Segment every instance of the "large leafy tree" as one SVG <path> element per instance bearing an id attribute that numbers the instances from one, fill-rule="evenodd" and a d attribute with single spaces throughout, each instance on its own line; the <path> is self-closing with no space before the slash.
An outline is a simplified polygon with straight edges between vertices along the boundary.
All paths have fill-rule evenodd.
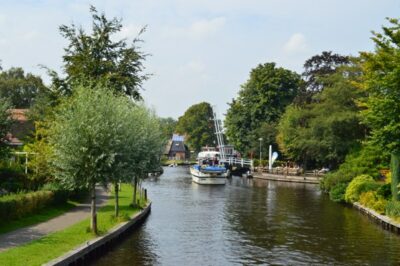
<path id="1" fill-rule="evenodd" d="M 139 50 L 138 44 L 141 40 L 137 38 L 129 45 L 125 39 L 114 41 L 113 36 L 122 29 L 121 20 L 116 18 L 110 20 L 106 18 L 105 13 L 99 14 L 93 5 L 90 9 L 93 21 L 91 34 L 86 33 L 83 29 L 73 24 L 69 26 L 65 25 L 60 26 L 61 35 L 67 39 L 69 43 L 65 49 L 64 62 L 65 79 L 60 78 L 55 71 L 48 71 L 53 79 L 53 83 L 61 91 L 65 93 L 69 93 L 74 85 L 81 84 L 95 89 L 97 84 L 102 84 L 116 92 L 121 92 L 134 99 L 141 99 L 139 90 L 143 82 L 148 76 L 142 73 L 144 68 L 143 63 L 145 59 L 146 55 Z M 143 28 L 139 35 L 145 30 Z"/>
<path id="2" fill-rule="evenodd" d="M 213 118 L 212 108 L 208 102 L 204 102 L 197 104 L 193 105 L 186 110 L 183 116 L 179 117 L 176 127 L 176 132 L 182 134 L 186 136 L 186 140 L 191 149 L 196 151 L 200 151 L 202 147 L 207 145 L 212 146 L 216 146 L 215 139 L 216 141 L 212 118 Z"/>
<path id="3" fill-rule="evenodd" d="M 375 51 L 361 53 L 361 57 L 363 61 L 362 65 L 365 79 L 363 84 L 369 96 L 365 102 L 366 109 L 363 113 L 364 121 L 371 129 L 371 141 L 377 145 L 391 152 L 392 168 L 392 193 L 395 200 L 399 198 L 397 186 L 399 182 L 400 174 L 399 163 L 400 165 L 400 71 L 400 23 L 398 19 L 388 19 L 390 26 L 382 27 L 383 33 L 378 33 L 374 32 L 374 37 L 372 38 L 375 43 Z"/>
<path id="4" fill-rule="evenodd" d="M 263 138 L 265 146 L 269 144 L 274 144 L 275 137 L 269 136 L 274 133 L 274 124 L 278 121 L 286 106 L 290 104 L 296 95 L 301 82 L 300 76 L 294 72 L 283 68 L 276 67 L 275 63 L 261 64 L 251 70 L 249 79 L 242 87 L 237 98 L 232 100 L 225 119 L 226 134 L 229 140 L 239 151 L 244 152 L 254 151 L 258 149 L 259 144 L 258 139 Z"/>
<path id="5" fill-rule="evenodd" d="M 330 51 L 323 51 L 321 54 L 315 55 L 308 59 L 304 64 L 304 72 L 301 74 L 305 82 L 304 82 L 303 86 L 300 87 L 299 92 L 294 101 L 294 103 L 301 106 L 312 102 L 314 95 L 322 91 L 326 86 L 330 86 L 330 79 L 326 77 L 328 77 L 336 72 L 339 67 L 347 65 L 350 63 L 350 58 L 339 54 L 335 54 Z"/>
<path id="6" fill-rule="evenodd" d="M 46 88 L 42 81 L 40 77 L 34 75 L 29 73 L 25 74 L 23 68 L 11 68 L 6 71 L 2 71 L 0 74 L 0 98 L 8 98 L 14 108 L 27 108 L 31 107 L 34 103 L 36 98 L 42 93 L 46 90 Z"/>
<path id="7" fill-rule="evenodd" d="M 349 151 L 359 145 L 361 140 L 365 137 L 365 128 L 360 124 L 359 109 L 357 102 L 363 95 L 354 84 L 355 80 L 359 79 L 359 68 L 356 64 L 351 67 L 343 67 L 335 73 L 325 77 L 326 81 L 326 85 L 323 91 L 314 96 L 315 101 L 309 104 L 302 106 L 292 104 L 287 108 L 285 113 L 280 120 L 278 140 L 281 148 L 287 156 L 305 166 L 310 163 L 335 168 L 342 162 Z"/>

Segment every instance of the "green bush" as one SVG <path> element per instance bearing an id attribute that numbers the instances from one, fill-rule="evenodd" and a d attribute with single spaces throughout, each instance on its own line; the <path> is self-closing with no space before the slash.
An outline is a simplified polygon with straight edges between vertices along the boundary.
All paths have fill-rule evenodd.
<path id="1" fill-rule="evenodd" d="M 369 175 L 376 179 L 380 176 L 379 170 L 383 168 L 387 168 L 388 166 L 387 162 L 389 162 L 390 155 L 387 151 L 369 143 L 365 143 L 362 147 L 359 147 L 350 152 L 346 157 L 345 162 L 341 165 L 337 171 L 325 175 L 321 183 L 321 188 L 326 191 L 330 191 L 333 187 L 340 183 L 347 183 L 351 181 L 354 177 L 365 174 Z"/>
<path id="2" fill-rule="evenodd" d="M 336 202 L 341 203 L 345 202 L 345 194 L 348 183 L 339 183 L 333 187 L 329 193 L 329 196 L 332 201 Z"/>
<path id="3" fill-rule="evenodd" d="M 0 223 L 2 223 L 22 218 L 36 212 L 53 203 L 54 201 L 54 192 L 50 191 L 37 191 L 35 192 L 25 193 L 11 194 L 6 196 L 0 197 L 0 215 L 1 219 Z"/>
<path id="4" fill-rule="evenodd" d="M 54 182 L 50 183 L 46 183 L 41 189 L 43 191 L 52 191 L 54 194 L 53 205 L 58 205 L 66 202 L 71 194 L 70 191 L 64 188 L 59 184 Z"/>
<path id="5" fill-rule="evenodd" d="M 378 189 L 379 185 L 378 183 L 374 181 L 372 177 L 368 175 L 360 175 L 353 179 L 349 184 L 346 190 L 345 195 L 345 200 L 348 202 L 354 202 L 358 201 L 361 194 L 361 193 L 369 191 Z"/>
<path id="6" fill-rule="evenodd" d="M 391 187 L 391 183 L 386 183 L 388 184 L 385 184 L 379 187 L 378 191 L 377 189 L 377 194 L 383 198 L 387 200 L 391 198 L 392 194 Z"/>
<path id="7" fill-rule="evenodd" d="M 0 188 L 4 189 L 9 192 L 14 192 L 14 193 L 21 190 L 25 190 L 29 188 L 29 183 L 30 183 L 22 168 L 17 165 L 9 166 L 2 164 L 0 166 Z"/>
<path id="8" fill-rule="evenodd" d="M 387 204 L 385 210 L 385 214 L 388 216 L 396 218 L 400 217 L 400 201 L 395 201 L 390 200 Z"/>
<path id="9" fill-rule="evenodd" d="M 381 196 L 378 195 L 377 192 L 373 191 L 362 192 L 359 198 L 359 203 L 366 207 L 367 207 L 376 211 L 381 214 L 385 214 L 385 208 L 387 204 L 387 200 L 386 200 Z"/>

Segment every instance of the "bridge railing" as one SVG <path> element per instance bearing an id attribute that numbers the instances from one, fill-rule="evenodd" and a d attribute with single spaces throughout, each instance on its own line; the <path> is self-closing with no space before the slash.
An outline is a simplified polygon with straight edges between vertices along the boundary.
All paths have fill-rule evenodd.
<path id="1" fill-rule="evenodd" d="M 234 165 L 238 166 L 239 165 L 243 167 L 250 167 L 252 170 L 253 166 L 253 160 L 247 159 L 229 158 L 223 158 L 225 159 L 220 159 L 220 162 L 224 163 L 228 163 L 230 165 Z"/>

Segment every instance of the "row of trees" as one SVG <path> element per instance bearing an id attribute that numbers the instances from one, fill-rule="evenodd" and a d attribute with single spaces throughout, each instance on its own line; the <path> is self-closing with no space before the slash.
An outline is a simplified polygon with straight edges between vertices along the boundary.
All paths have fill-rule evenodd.
<path id="1" fill-rule="evenodd" d="M 397 201 L 398 195 L 397 190 L 399 173 L 400 95 L 399 91 L 400 81 L 399 77 L 400 49 L 400 24 L 398 19 L 389 19 L 390 26 L 383 28 L 383 33 L 374 33 L 373 40 L 376 46 L 374 52 L 363 52 L 357 57 L 344 56 L 327 52 L 312 57 L 304 63 L 304 71 L 301 76 L 291 71 L 276 67 L 274 63 L 261 64 L 250 72 L 250 78 L 242 87 L 237 98 L 233 99 L 228 110 L 225 122 L 227 138 L 244 154 L 254 153 L 258 148 L 258 138 L 264 138 L 264 145 L 272 144 L 282 152 L 283 158 L 294 161 L 305 167 L 326 167 L 339 170 L 325 178 L 322 185 L 324 189 L 336 192 L 340 199 L 344 199 L 344 191 L 351 180 L 358 175 L 369 174 L 376 178 L 380 175 L 379 170 L 389 166 L 389 157 L 391 157 L 393 199 Z"/>
<path id="2" fill-rule="evenodd" d="M 91 229 L 97 233 L 95 184 L 109 185 L 113 184 L 115 191 L 115 216 L 119 215 L 118 192 L 118 183 L 123 182 L 131 182 L 136 186 L 137 180 L 159 166 L 163 145 L 162 135 L 159 118 L 141 102 L 140 89 L 143 81 L 149 77 L 143 73 L 143 65 L 146 55 L 142 53 L 137 45 L 140 40 L 136 37 L 129 46 L 126 40 L 114 41 L 113 35 L 122 29 L 121 20 L 114 18 L 110 20 L 91 6 L 92 24 L 92 33 L 87 33 L 81 28 L 73 24 L 69 26 L 64 25 L 60 27 L 60 32 L 69 42 L 63 57 L 63 73 L 59 74 L 53 70 L 47 69 L 53 81 L 49 87 L 44 86 L 40 78 L 30 74 L 25 75 L 23 69 L 15 68 L 0 73 L 0 134 L 4 136 L 10 121 L 8 111 L 12 106 L 18 108 L 30 108 L 29 118 L 35 122 L 35 130 L 30 141 L 23 148 L 31 154 L 29 177 L 40 186 L 46 183 L 56 183 L 65 188 L 73 190 L 77 188 L 88 188 L 91 194 L 92 206 Z M 136 204 L 135 197 L 132 204 Z"/>

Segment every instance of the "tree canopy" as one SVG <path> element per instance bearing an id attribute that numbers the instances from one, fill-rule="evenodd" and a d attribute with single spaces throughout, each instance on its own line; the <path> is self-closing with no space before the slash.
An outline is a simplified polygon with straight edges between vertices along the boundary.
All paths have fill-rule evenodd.
<path id="1" fill-rule="evenodd" d="M 359 78 L 359 74 L 358 65 L 351 67 L 342 68 L 335 73 L 325 77 L 329 86 L 325 86 L 324 90 L 314 96 L 315 101 L 304 106 L 290 105 L 280 120 L 278 140 L 280 147 L 288 157 L 300 163 L 305 164 L 308 162 L 315 163 L 319 166 L 328 166 L 331 168 L 337 168 L 338 164 L 343 162 L 346 155 L 351 149 L 360 144 L 360 140 L 364 138 L 365 134 L 365 128 L 360 124 L 359 109 L 357 102 L 363 95 L 353 83 L 355 79 Z"/>
<path id="2" fill-rule="evenodd" d="M 64 63 L 63 67 L 66 75 L 65 79 L 60 78 L 55 71 L 49 71 L 53 79 L 53 84 L 60 90 L 69 94 L 74 85 L 82 84 L 87 87 L 94 88 L 99 84 L 106 86 L 114 91 L 123 93 L 134 99 L 141 99 L 140 91 L 143 81 L 147 79 L 148 75 L 143 74 L 144 67 L 143 62 L 147 56 L 140 51 L 138 44 L 141 40 L 136 37 L 129 46 L 125 39 L 114 41 L 112 36 L 121 31 L 122 27 L 121 20 L 116 18 L 110 20 L 106 18 L 105 13 L 99 14 L 95 8 L 91 6 L 90 10 L 92 17 L 92 33 L 88 34 L 81 28 L 73 24 L 69 26 L 65 25 L 60 26 L 61 35 L 68 40 L 69 44 L 65 49 L 65 54 L 63 57 Z M 145 29 L 144 27 L 139 33 L 139 36 Z"/>
<path id="3" fill-rule="evenodd" d="M 366 52 L 361 53 L 364 76 L 363 88 L 369 93 L 364 104 L 366 108 L 363 112 L 364 121 L 371 129 L 371 133 L 370 140 L 376 145 L 385 149 L 391 153 L 392 193 L 394 202 L 399 200 L 398 185 L 400 182 L 400 119 L 400 30 L 400 21 L 397 19 L 388 19 L 390 27 L 382 27 L 383 33 L 378 33 L 374 32 L 374 37 L 372 38 L 375 43 L 375 51 L 370 53 Z"/>
<path id="4" fill-rule="evenodd" d="M 30 73 L 25 74 L 23 68 L 11 68 L 8 70 L 0 72 L 0 98 L 9 98 L 11 105 L 15 108 L 27 108 L 31 107 L 34 103 L 39 94 L 44 92 L 46 88 L 41 79 L 41 78 Z"/>
<path id="5" fill-rule="evenodd" d="M 131 181 L 135 174 L 148 170 L 152 163 L 159 162 L 161 150 L 161 138 L 157 120 L 153 114 L 143 106 L 133 104 L 129 99 L 122 95 L 116 96 L 107 88 L 97 88 L 91 91 L 84 87 L 79 87 L 76 92 L 58 107 L 50 130 L 49 141 L 53 148 L 53 156 L 51 160 L 56 178 L 66 185 L 72 187 L 87 187 L 91 189 L 93 198 L 95 184 L 99 183 L 105 185 L 112 182 L 115 186 L 119 181 Z M 95 217 L 92 217 L 92 229 L 96 232 Z"/>
<path id="6" fill-rule="evenodd" d="M 167 140 L 171 139 L 172 136 L 175 131 L 177 124 L 177 120 L 174 119 L 170 117 L 166 118 L 159 118 L 160 127 L 164 139 Z"/>
<path id="7" fill-rule="evenodd" d="M 201 102 L 201 103 L 190 106 L 185 112 L 183 116 L 179 117 L 176 127 L 176 132 L 182 134 L 186 136 L 186 141 L 190 148 L 196 151 L 200 151 L 203 146 L 216 146 L 215 140 L 216 140 L 214 131 L 213 120 L 212 108 L 210 104 L 206 102 Z"/>
<path id="8" fill-rule="evenodd" d="M 301 82 L 300 76 L 294 72 L 283 68 L 276 67 L 275 63 L 266 63 L 259 65 L 255 68 L 251 70 L 249 80 L 242 86 L 237 98 L 233 99 L 227 112 L 225 122 L 226 134 L 230 143 L 234 144 L 235 148 L 242 152 L 247 152 L 258 149 L 258 138 L 263 137 L 265 144 L 263 145 L 274 144 L 275 137 L 267 138 L 259 128 L 263 128 L 274 135 L 274 127 L 271 128 L 279 119 L 286 106 L 290 104 L 296 95 Z M 272 138 L 273 143 L 266 141 L 271 141 Z"/>

